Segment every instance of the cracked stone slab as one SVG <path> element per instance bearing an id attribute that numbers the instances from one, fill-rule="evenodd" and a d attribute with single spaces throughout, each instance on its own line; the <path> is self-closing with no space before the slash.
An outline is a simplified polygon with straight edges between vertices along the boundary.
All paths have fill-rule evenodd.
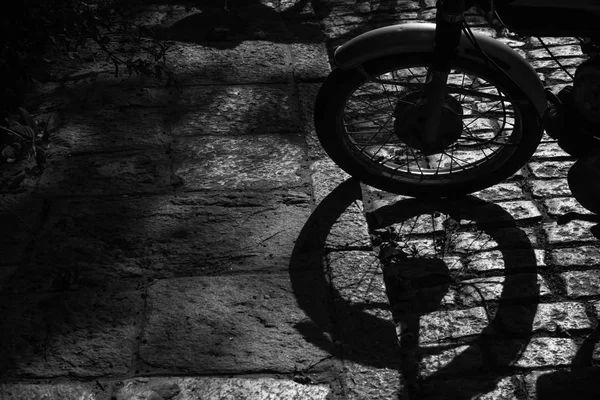
<path id="1" fill-rule="evenodd" d="M 28 376 L 40 378 L 67 376 L 83 378 L 99 377 L 108 374 L 123 374 L 128 372 L 131 367 L 143 304 L 142 291 L 133 291 L 114 293 L 88 290 L 84 292 L 51 292 L 43 294 L 18 296 L 12 295 L 5 295 L 0 298 L 0 310 L 3 322 L 2 336 L 1 365 L 4 375 Z"/>
<path id="2" fill-rule="evenodd" d="M 151 149 L 140 151 L 112 153 L 67 157 L 57 157 L 52 160 L 39 182 L 38 190 L 39 194 L 48 196 L 87 195 L 109 195 L 158 192 L 169 190 L 180 183 L 178 179 L 172 176 L 169 158 L 165 150 Z"/>
<path id="3" fill-rule="evenodd" d="M 0 397 L 4 400 L 44 399 L 45 400 L 94 400 L 98 399 L 91 385 L 78 383 L 43 384 L 29 383 L 16 383 L 12 384 L 0 384 Z"/>
<path id="4" fill-rule="evenodd" d="M 298 114 L 298 99 L 294 96 L 292 85 L 277 84 L 269 85 L 233 85 L 191 86 L 187 87 L 172 101 L 167 110 L 168 114 L 166 119 L 167 131 L 175 137 L 195 137 L 205 135 L 222 135 L 271 134 L 294 133 L 301 132 L 300 122 Z"/>
<path id="5" fill-rule="evenodd" d="M 303 184 L 303 169 L 306 159 L 305 146 L 302 135 L 274 135 L 219 137 L 214 136 L 193 138 L 175 141 L 172 149 L 175 162 L 174 172 L 181 180 L 185 190 L 212 189 L 222 190 L 237 189 L 269 189 L 290 186 L 299 186 Z"/>
<path id="6" fill-rule="evenodd" d="M 306 369 L 330 357 L 319 345 L 327 346 L 328 339 L 315 331 L 310 338 L 299 332 L 299 326 L 310 322 L 304 312 L 299 309 L 287 275 L 236 275 L 162 280 L 153 285 L 148 292 L 146 321 L 140 349 L 140 356 L 144 371 L 156 373 L 222 373 L 272 371 L 283 373 Z M 315 274 L 315 285 L 320 277 Z M 322 369 L 326 362 L 317 367 Z"/>
<path id="7" fill-rule="evenodd" d="M 325 400 L 330 392 L 328 385 L 322 384 L 301 384 L 289 379 L 279 379 L 267 377 L 263 378 L 223 377 L 192 377 L 188 378 L 134 378 L 123 382 L 123 386 L 113 395 L 113 400 L 154 399 L 192 400 L 205 399 L 235 400 L 239 399 L 290 400 Z"/>
<path id="8" fill-rule="evenodd" d="M 44 203 L 41 199 L 25 194 L 18 194 L 16 195 L 0 195 L 0 230 L 0 265 L 6 265 L 15 264 L 21 261 L 25 257 L 26 249 L 29 243 L 33 238 L 36 231 L 42 221 L 42 214 Z"/>
<path id="9" fill-rule="evenodd" d="M 9 285 L 4 288 L 14 292 L 33 290 L 46 290 L 63 281 L 56 276 L 57 272 L 66 274 L 65 281 L 74 287 L 134 286 L 147 280 L 167 277 L 214 274 L 235 271 L 282 271 L 288 268 L 293 247 L 310 213 L 310 198 L 306 193 L 290 191 L 270 194 L 252 193 L 237 194 L 229 193 L 188 194 L 123 198 L 72 199 L 56 201 L 50 209 L 46 223 L 40 230 L 32 264 L 23 266 L 13 273 Z"/>

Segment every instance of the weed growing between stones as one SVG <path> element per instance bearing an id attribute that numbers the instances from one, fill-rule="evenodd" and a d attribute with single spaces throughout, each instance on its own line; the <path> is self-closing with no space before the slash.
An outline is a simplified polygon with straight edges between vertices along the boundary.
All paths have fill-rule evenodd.
<path id="1" fill-rule="evenodd" d="M 33 82 L 51 78 L 51 70 L 57 60 L 65 57 L 76 63 L 102 57 L 113 65 L 116 77 L 124 70 L 129 74 L 151 75 L 160 79 L 166 78 L 168 85 L 174 82 L 173 74 L 167 66 L 165 57 L 170 44 L 156 38 L 153 32 L 142 24 L 134 21 L 142 2 L 138 0 L 93 0 L 86 2 L 79 0 L 25 0 L 15 4 L 2 15 L 2 23 L 0 33 L 4 39 L 0 52 L 0 85 L 5 91 L 1 93 L 0 118 L 4 119 L 21 104 L 22 95 Z"/>

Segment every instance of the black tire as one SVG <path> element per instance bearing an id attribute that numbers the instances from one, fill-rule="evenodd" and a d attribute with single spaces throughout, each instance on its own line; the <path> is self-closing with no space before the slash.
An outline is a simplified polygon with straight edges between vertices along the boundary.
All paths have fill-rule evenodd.
<path id="1" fill-rule="evenodd" d="M 458 57 L 453 64 L 453 71 L 463 71 L 462 84 L 464 88 L 465 77 L 474 86 L 475 82 L 484 82 L 476 88 L 485 87 L 501 96 L 502 109 L 498 112 L 490 109 L 482 113 L 487 115 L 483 120 L 490 120 L 489 115 L 503 115 L 501 132 L 509 131 L 509 135 L 501 138 L 505 143 L 496 142 L 498 135 L 489 140 L 476 137 L 464 121 L 468 118 L 479 120 L 474 114 L 461 115 L 458 123 L 462 123 L 461 136 L 448 144 L 432 163 L 432 155 L 425 155 L 398 138 L 390 121 L 395 119 L 397 99 L 407 89 L 397 85 L 392 92 L 382 84 L 371 82 L 358 69 L 348 70 L 335 69 L 328 77 L 320 89 L 315 104 L 315 128 L 322 146 L 335 163 L 352 176 L 369 185 L 390 192 L 417 197 L 453 197 L 474 192 L 496 184 L 511 176 L 525 164 L 537 148 L 543 132 L 540 119 L 533 105 L 519 87 L 505 75 L 492 71 L 483 63 L 478 63 Z M 385 124 L 390 132 L 381 129 L 360 149 L 343 122 L 344 113 L 353 95 L 357 98 L 352 105 L 366 103 L 359 96 L 390 106 L 386 112 L 376 107 L 377 112 L 387 118 Z M 374 60 L 363 66 L 372 76 L 377 77 L 389 72 L 410 68 L 408 78 L 414 80 L 420 78 L 411 71 L 417 68 L 423 69 L 431 64 L 433 55 L 429 53 L 395 55 Z M 481 147 L 475 152 L 483 154 L 484 159 L 470 164 L 459 172 L 453 163 L 459 164 L 454 150 L 469 147 Z M 368 155 L 366 149 L 376 135 L 387 138 L 372 157 Z M 412 157 L 418 171 L 406 160 L 403 172 L 392 160 L 401 160 Z M 383 151 L 396 154 L 383 162 L 382 156 L 377 154 L 384 146 L 391 147 Z M 384 96 L 369 90 L 379 84 L 388 101 L 380 101 Z M 507 110 L 512 113 L 513 128 L 506 130 Z M 487 144 L 498 148 L 488 156 L 485 149 L 480 148 Z M 437 169 L 423 170 L 420 165 L 425 162 L 429 166 L 437 162 Z M 449 172 L 444 172 L 439 168 L 442 163 L 449 164 Z M 354 117 L 368 114 L 350 110 Z M 364 120 L 366 125 L 380 125 L 374 121 Z M 476 99 L 471 103 L 477 109 L 480 104 Z M 356 131 L 352 134 L 363 137 L 364 133 Z M 390 137 L 398 143 L 389 146 Z M 461 101 L 460 94 L 456 94 L 457 104 Z M 497 122 L 487 122 L 492 127 Z M 360 91 L 362 86 L 371 88 Z M 465 106 L 461 103 L 461 114 Z M 472 114 L 475 109 L 467 108 Z M 467 145 L 470 140 L 476 144 Z M 392 148 L 402 149 L 393 152 Z M 462 100 L 469 96 L 463 95 Z"/>

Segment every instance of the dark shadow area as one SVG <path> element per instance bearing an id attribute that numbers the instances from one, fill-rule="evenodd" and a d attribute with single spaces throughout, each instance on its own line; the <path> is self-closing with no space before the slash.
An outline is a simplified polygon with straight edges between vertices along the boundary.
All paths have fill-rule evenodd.
<path id="1" fill-rule="evenodd" d="M 269 7 L 256 0 L 228 0 L 225 8 L 225 2 L 177 2 L 171 3 L 186 6 L 193 5 L 194 9 L 200 11 L 184 17 L 169 25 L 163 25 L 149 26 L 159 40 L 174 40 L 199 44 L 210 47 L 223 49 L 236 47 L 241 41 L 260 40 L 281 43 L 320 43 L 323 38 L 321 29 L 310 13 L 302 13 L 310 0 L 300 0 L 287 8 L 275 7 Z M 324 6 L 325 11 L 331 6 Z"/>
<path id="2" fill-rule="evenodd" d="M 530 241 L 524 231 L 517 226 L 513 218 L 499 206 L 469 196 L 461 200 L 432 202 L 420 200 L 406 200 L 378 209 L 369 215 L 371 230 L 400 223 L 414 216 L 441 213 L 448 215 L 454 221 L 472 221 L 476 229 L 488 235 L 502 253 L 504 264 L 504 281 L 500 299 L 494 304 L 496 311 L 488 325 L 477 338 L 468 343 L 468 348 L 455 355 L 450 362 L 425 379 L 418 374 L 421 357 L 441 354 L 457 345 L 419 347 L 419 317 L 437 310 L 440 302 L 449 288 L 455 284 L 446 264 L 440 259 L 433 257 L 400 260 L 393 265 L 382 260 L 388 293 L 396 321 L 402 327 L 400 340 L 402 356 L 401 371 L 407 383 L 407 395 L 413 399 L 470 399 L 493 389 L 498 381 L 512 370 L 511 363 L 517 359 L 530 340 L 533 320 L 536 315 L 539 291 L 535 268 L 536 260 Z M 475 252 L 479 251 L 476 244 L 471 250 Z M 521 249 L 517 254 L 512 249 Z"/>
<path id="3" fill-rule="evenodd" d="M 393 328 L 387 321 L 367 313 L 359 306 L 353 304 L 343 297 L 330 285 L 328 273 L 323 270 L 324 257 L 328 254 L 324 244 L 328 233 L 341 214 L 354 202 L 360 199 L 360 187 L 357 181 L 351 179 L 342 183 L 323 200 L 310 216 L 296 241 L 291 257 L 289 269 L 293 290 L 299 305 L 311 319 L 311 323 L 300 324 L 296 328 L 303 334 L 307 340 L 329 352 L 333 356 L 356 361 L 366 365 L 391 368 L 398 368 L 399 363 L 397 342 Z M 319 285 L 315 286 L 315 273 L 319 278 Z M 387 307 L 374 304 L 373 307 Z M 335 315 L 336 321 L 330 320 Z"/>
<path id="4" fill-rule="evenodd" d="M 406 259 L 394 273 L 390 273 L 383 259 L 386 286 L 396 321 L 404 328 L 400 343 L 389 323 L 362 308 L 355 306 L 329 285 L 328 271 L 322 271 L 322 284 L 318 289 L 308 284 L 309 271 L 314 271 L 327 253 L 324 243 L 331 228 L 346 208 L 361 197 L 357 183 L 349 179 L 332 191 L 317 207 L 307 222 L 295 245 L 290 264 L 290 274 L 294 292 L 300 306 L 312 320 L 312 324 L 298 327 L 308 340 L 320 346 L 335 356 L 372 366 L 398 369 L 407 385 L 402 396 L 418 399 L 469 399 L 492 390 L 500 379 L 514 372 L 511 363 L 517 359 L 530 340 L 533 320 L 536 313 L 539 293 L 535 256 L 528 238 L 511 217 L 500 207 L 471 197 L 455 202 L 429 202 L 421 200 L 404 200 L 377 210 L 369 215 L 370 231 L 399 222 L 408 218 L 437 211 L 475 222 L 475 226 L 495 240 L 503 255 L 505 265 L 504 282 L 500 299 L 495 302 L 496 311 L 492 320 L 476 339 L 470 341 L 467 349 L 459 353 L 445 366 L 426 378 L 419 376 L 419 362 L 423 356 L 439 354 L 450 347 L 441 345 L 420 348 L 418 344 L 420 315 L 436 311 L 450 284 L 448 267 L 442 260 L 433 258 L 413 260 Z M 333 316 L 344 319 L 334 323 L 344 327 L 360 326 L 362 329 L 337 331 L 322 311 L 325 306 L 329 307 Z M 500 221 L 500 224 L 478 223 L 479 219 Z M 332 335 L 331 341 L 314 340 Z M 519 248 L 518 253 L 504 250 Z"/>
<path id="5" fill-rule="evenodd" d="M 422 22 L 434 22 L 422 14 L 422 7 L 412 10 L 401 9 L 406 6 L 406 2 L 395 0 L 381 0 L 376 2 L 372 2 L 367 0 L 356 0 L 354 1 L 349 1 L 348 5 L 353 4 L 352 16 L 363 18 L 361 22 L 353 22 L 346 24 L 352 27 L 343 33 L 334 35 L 336 36 L 329 40 L 327 44 L 328 49 L 332 52 L 336 47 L 361 34 L 374 29 L 401 23 L 406 20 L 401 15 L 413 13 L 419 14 L 419 18 L 414 18 Z M 332 6 L 330 1 L 326 0 L 313 0 L 313 4 L 316 14 L 320 20 L 328 18 L 332 11 Z M 344 16 L 349 13 L 344 12 Z M 366 7 L 363 11 L 360 9 Z"/>
<path id="6" fill-rule="evenodd" d="M 576 354 L 569 371 L 558 371 L 541 375 L 536 382 L 536 386 L 537 400 L 558 400 L 570 398 L 570 399 L 593 400 L 600 398 L 600 367 L 596 366 L 592 358 L 594 352 L 594 348 L 600 337 L 600 325 L 586 338 Z"/>

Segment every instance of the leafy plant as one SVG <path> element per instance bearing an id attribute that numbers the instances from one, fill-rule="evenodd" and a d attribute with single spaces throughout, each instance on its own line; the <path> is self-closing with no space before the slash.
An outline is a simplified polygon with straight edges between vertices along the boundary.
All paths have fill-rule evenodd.
<path id="1" fill-rule="evenodd" d="M 5 10 L 1 17 L 0 34 L 3 39 L 0 43 L 0 88 L 5 89 L 1 93 L 0 118 L 4 118 L 18 106 L 22 106 L 21 96 L 33 79 L 45 80 L 58 59 L 64 56 L 74 62 L 78 62 L 90 57 L 105 57 L 114 67 L 115 75 L 119 75 L 125 70 L 130 74 L 151 75 L 161 79 L 166 77 L 167 85 L 175 83 L 174 75 L 166 63 L 166 55 L 169 48 L 169 43 L 157 39 L 152 30 L 139 23 L 133 22 L 143 0 L 22 0 Z M 20 132 L 18 128 L 16 134 L 24 140 L 28 140 L 30 132 Z"/>
<path id="2" fill-rule="evenodd" d="M 39 172 L 43 171 L 46 164 L 47 158 L 46 151 L 50 147 L 50 143 L 59 141 L 64 145 L 68 147 L 68 142 L 55 135 L 50 134 L 48 130 L 48 122 L 42 128 L 37 124 L 29 113 L 23 108 L 18 107 L 19 114 L 18 118 L 11 117 L 4 120 L 4 125 L 0 125 L 0 129 L 3 133 L 0 137 L 0 163 L 14 163 L 26 159 L 30 161 L 34 158 Z"/>

